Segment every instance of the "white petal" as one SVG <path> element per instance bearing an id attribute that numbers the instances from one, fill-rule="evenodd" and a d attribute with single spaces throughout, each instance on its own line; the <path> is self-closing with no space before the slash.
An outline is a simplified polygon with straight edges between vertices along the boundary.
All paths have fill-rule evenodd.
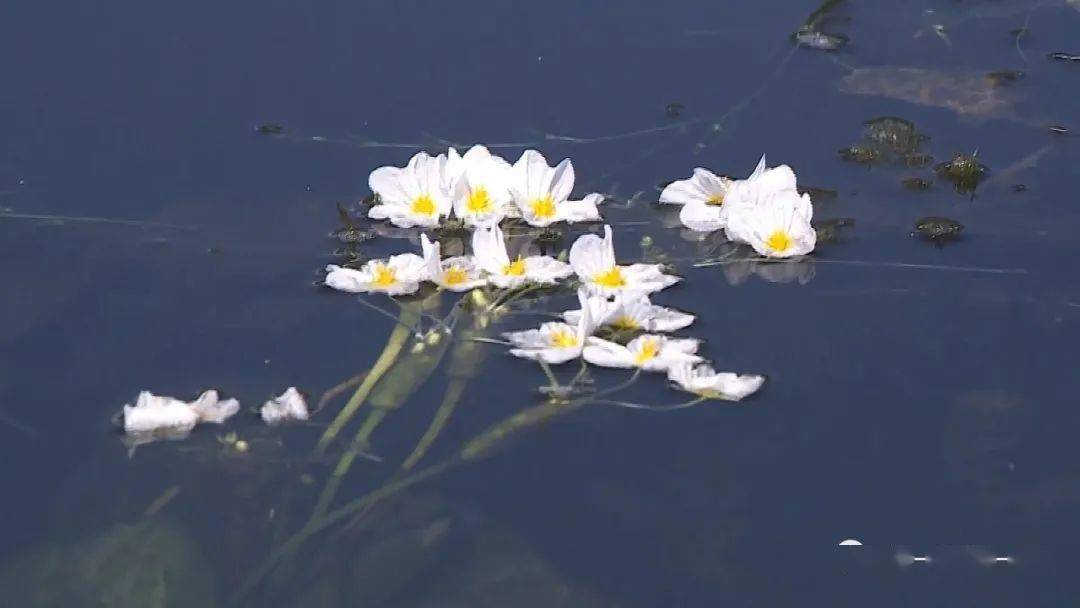
<path id="1" fill-rule="evenodd" d="M 580 349 L 567 349 L 546 348 L 542 349 L 531 350 L 521 349 L 513 349 L 509 351 L 510 354 L 517 357 L 540 361 L 550 364 L 560 364 L 577 358 L 582 355 Z"/>
<path id="2" fill-rule="evenodd" d="M 697 180 L 693 178 L 674 181 L 666 186 L 662 191 L 659 198 L 659 203 L 669 204 L 684 205 L 692 203 L 704 203 L 708 197 L 700 187 Z"/>
<path id="3" fill-rule="evenodd" d="M 524 259 L 526 277 L 530 280 L 543 283 L 555 283 L 556 281 L 564 279 L 572 275 L 574 271 L 570 265 L 559 261 L 549 256 L 531 256 Z"/>
<path id="4" fill-rule="evenodd" d="M 260 416 L 266 424 L 273 425 L 291 421 L 306 421 L 310 417 L 306 402 L 302 394 L 294 387 L 290 387 L 281 395 L 264 403 L 260 410 Z"/>
<path id="5" fill-rule="evenodd" d="M 754 393 L 760 389 L 765 380 L 763 376 L 751 374 L 741 375 L 725 372 L 716 374 L 712 383 L 712 387 L 721 394 L 722 398 L 735 401 L 738 401 Z"/>
<path id="6" fill-rule="evenodd" d="M 403 180 L 402 169 L 395 167 L 381 167 L 374 170 L 369 176 L 369 188 L 384 202 L 390 204 L 398 204 L 411 201 L 415 193 L 410 191 L 406 188 Z"/>
<path id="7" fill-rule="evenodd" d="M 559 205 L 558 210 L 559 220 L 574 223 L 588 221 L 598 221 L 602 220 L 598 207 L 599 204 L 603 202 L 604 196 L 598 193 L 590 193 L 581 200 L 577 201 L 568 200 Z"/>
<path id="8" fill-rule="evenodd" d="M 522 331 L 503 333 L 503 337 L 513 345 L 520 348 L 526 348 L 537 349 L 546 347 L 548 345 L 545 333 L 540 329 L 530 329 Z"/>
<path id="9" fill-rule="evenodd" d="M 366 285 L 370 283 L 371 279 L 371 274 L 349 268 L 344 268 L 334 265 L 328 265 L 326 269 L 328 273 L 324 281 L 327 286 L 337 290 L 353 293 L 361 293 L 367 291 Z"/>
<path id="10" fill-rule="evenodd" d="M 634 368 L 634 355 L 625 347 L 616 343 L 593 337 L 588 340 L 582 353 L 583 357 L 588 363 L 604 367 L 623 368 Z"/>
<path id="11" fill-rule="evenodd" d="M 674 309 L 653 305 L 650 318 L 644 330 L 652 332 L 673 332 L 684 328 L 692 324 L 695 319 L 695 315 L 686 313 Z"/>
<path id="12" fill-rule="evenodd" d="M 726 214 L 723 206 L 710 205 L 695 202 L 684 205 L 680 211 L 679 218 L 683 225 L 692 230 L 702 232 L 710 232 L 722 229 L 725 225 Z"/>
<path id="13" fill-rule="evenodd" d="M 551 177 L 550 192 L 554 201 L 557 206 L 567 200 L 572 191 L 575 179 L 574 169 L 570 159 L 564 159 L 555 168 Z"/>

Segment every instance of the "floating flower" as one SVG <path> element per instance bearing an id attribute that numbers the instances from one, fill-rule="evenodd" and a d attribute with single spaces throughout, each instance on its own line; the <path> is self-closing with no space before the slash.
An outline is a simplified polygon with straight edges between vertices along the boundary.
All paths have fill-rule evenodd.
<path id="1" fill-rule="evenodd" d="M 669 367 L 668 376 L 670 381 L 680 389 L 706 398 L 738 401 L 758 391 L 765 381 L 763 376 L 753 374 L 717 373 L 708 363 L 696 366 L 688 363 L 684 363 Z"/>
<path id="2" fill-rule="evenodd" d="M 441 260 L 441 246 L 439 242 L 431 242 L 426 234 L 422 234 L 421 239 L 426 278 L 442 288 L 456 292 L 462 292 L 483 286 L 488 282 L 480 275 L 480 270 L 474 258 L 470 256 L 456 256 Z"/>
<path id="3" fill-rule="evenodd" d="M 478 226 L 473 234 L 472 243 L 477 265 L 488 274 L 488 282 L 500 288 L 515 288 L 527 283 L 555 284 L 573 274 L 573 269 L 567 264 L 548 256 L 540 256 L 518 257 L 512 262 L 507 251 L 502 230 L 496 225 Z"/>
<path id="4" fill-rule="evenodd" d="M 234 399 L 220 400 L 217 391 L 207 390 L 198 399 L 190 403 L 166 396 L 157 396 L 148 391 L 139 392 L 135 405 L 124 405 L 123 410 L 123 424 L 125 432 L 130 435 L 154 435 L 160 433 L 173 437 L 181 437 L 187 434 L 199 423 L 208 423 L 221 424 L 239 411 L 239 403 Z"/>
<path id="5" fill-rule="evenodd" d="M 797 186 L 795 174 L 787 164 L 771 168 L 766 167 L 766 158 L 764 154 L 755 169 L 747 179 L 730 182 L 725 201 L 730 210 L 743 205 L 754 205 L 772 197 L 776 194 L 787 191 L 795 191 Z"/>
<path id="6" fill-rule="evenodd" d="M 583 353 L 585 360 L 592 364 L 605 367 L 624 368 L 639 368 L 646 371 L 665 371 L 673 365 L 683 363 L 694 363 L 703 360 L 696 353 L 699 344 L 699 340 L 669 338 L 663 335 L 645 334 L 632 340 L 625 346 L 617 343 L 593 337 L 589 339 Z"/>
<path id="7" fill-rule="evenodd" d="M 427 269 L 424 259 L 414 253 L 393 255 L 388 259 L 377 259 L 366 262 L 359 270 L 332 265 L 327 265 L 326 285 L 337 290 L 354 293 L 385 293 L 392 296 L 410 294 L 416 292 L 421 281 L 427 278 Z"/>
<path id="8" fill-rule="evenodd" d="M 568 200 L 573 188 L 575 178 L 573 166 L 569 159 L 565 159 L 553 168 L 549 166 L 543 155 L 534 150 L 526 150 L 513 166 L 510 188 L 514 202 L 523 218 L 532 226 L 543 227 L 560 221 L 573 222 L 601 220 L 597 205 L 603 201 L 603 196 L 596 193 L 589 194 L 579 201 Z"/>
<path id="9" fill-rule="evenodd" d="M 289 421 L 306 421 L 310 416 L 304 396 L 294 387 L 290 387 L 281 395 L 264 403 L 260 410 L 260 416 L 266 424 L 273 425 Z"/>
<path id="10" fill-rule="evenodd" d="M 646 294 L 638 292 L 617 293 L 612 299 L 601 295 L 593 295 L 588 298 L 585 305 L 590 308 L 590 313 L 597 326 L 608 326 L 617 330 L 624 330 L 668 333 L 687 327 L 695 321 L 695 316 L 681 311 L 652 304 Z M 582 309 L 565 311 L 562 317 L 569 323 L 577 323 L 582 313 Z"/>
<path id="11" fill-rule="evenodd" d="M 799 195 L 795 190 L 784 190 L 752 206 L 734 209 L 729 216 L 726 231 L 729 239 L 749 244 L 760 255 L 773 258 L 785 258 L 808 254 L 814 249 L 816 242 L 816 230 L 811 226 L 812 206 L 808 194 Z"/>
<path id="12" fill-rule="evenodd" d="M 601 294 L 606 295 L 626 291 L 636 291 L 644 293 L 650 293 L 661 290 L 678 282 L 680 278 L 662 273 L 660 265 L 654 264 L 636 264 L 621 266 L 616 264 L 611 230 L 610 226 L 604 226 L 605 234 L 603 238 L 590 234 L 580 236 L 572 245 L 569 254 L 570 265 L 581 280 L 584 285 Z"/>
<path id="13" fill-rule="evenodd" d="M 679 216 L 682 223 L 691 230 L 708 232 L 720 229 L 725 226 L 728 206 L 724 205 L 732 180 L 719 176 L 704 168 L 696 168 L 689 179 L 675 181 L 664 188 L 660 195 L 659 203 L 668 204 L 683 205 Z"/>
<path id="14" fill-rule="evenodd" d="M 550 364 L 559 364 L 580 357 L 587 340 L 595 328 L 594 324 L 585 302 L 586 295 L 583 290 L 579 290 L 579 299 L 585 312 L 579 318 L 575 325 L 557 322 L 543 323 L 539 329 L 504 333 L 503 335 L 515 348 L 509 351 L 511 355 Z"/>
<path id="15" fill-rule="evenodd" d="M 430 157 L 426 152 L 420 152 L 412 157 L 406 167 L 379 167 L 369 175 L 369 188 L 379 196 L 379 202 L 369 210 L 368 216 L 373 219 L 388 219 L 396 226 L 404 228 L 438 226 L 442 218 L 450 214 L 452 205 L 446 168 L 447 156 Z"/>
<path id="16" fill-rule="evenodd" d="M 498 223 L 504 216 L 508 208 L 513 208 L 512 198 L 509 189 L 512 176 L 512 166 L 499 156 L 493 155 L 481 144 L 469 149 L 463 156 L 459 156 L 455 150 L 450 148 L 447 173 L 451 176 L 454 214 L 467 225 L 473 226 L 479 223 Z"/>

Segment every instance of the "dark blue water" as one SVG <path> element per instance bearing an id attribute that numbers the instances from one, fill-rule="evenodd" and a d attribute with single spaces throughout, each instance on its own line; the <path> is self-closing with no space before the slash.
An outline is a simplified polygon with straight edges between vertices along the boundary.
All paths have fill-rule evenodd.
<path id="1" fill-rule="evenodd" d="M 1080 320 L 1078 174 L 1080 65 L 1046 59 L 1051 51 L 1076 52 L 1080 12 L 1066 2 L 850 2 L 837 8 L 828 26 L 852 41 L 837 54 L 792 47 L 788 37 L 816 7 L 791 1 L 724 5 L 710 2 L 589 4 L 555 1 L 535 4 L 357 3 L 8 4 L 0 14 L 0 281 L 1 560 L 24 574 L 0 576 L 2 605 L 150 605 L 147 594 L 101 574 L 59 584 L 40 556 L 73 554 L 82 571 L 103 560 L 137 572 L 155 562 L 127 549 L 99 554 L 85 550 L 123 524 L 168 526 L 202 558 L 175 561 L 200 572 L 213 591 L 191 600 L 165 584 L 167 605 L 225 605 L 264 557 L 303 524 L 341 449 L 311 463 L 310 448 L 345 400 L 333 401 L 310 426 L 268 430 L 247 410 L 293 384 L 317 396 L 373 364 L 393 324 L 347 296 L 314 287 L 338 247 L 336 203 L 356 204 L 374 167 L 403 164 L 416 150 L 487 142 L 513 161 L 525 145 L 576 163 L 579 192 L 608 192 L 620 258 L 634 259 L 646 234 L 674 261 L 685 282 L 656 299 L 700 314 L 688 334 L 703 338 L 718 368 L 767 374 L 766 390 L 738 407 L 715 403 L 666 415 L 590 405 L 524 434 L 484 462 L 457 468 L 312 538 L 288 567 L 238 601 L 252 605 L 536 606 L 877 605 L 1068 605 L 1080 513 L 1080 420 L 1074 388 Z M 657 183 L 686 176 L 695 165 L 744 176 L 762 153 L 795 168 L 801 183 L 838 191 L 835 200 L 815 199 L 815 216 L 856 218 L 837 243 L 821 246 L 799 280 L 777 283 L 755 273 L 734 284 L 720 267 L 694 268 L 709 244 L 687 242 L 655 206 Z M 183 442 L 142 446 L 130 460 L 109 418 L 141 389 L 186 397 L 213 386 L 239 398 L 246 410 L 228 425 L 254 448 L 238 456 L 205 427 Z M 941 179 L 927 192 L 909 192 L 899 181 L 932 170 L 844 163 L 835 151 L 859 140 L 862 121 L 882 115 L 904 116 L 932 138 L 922 145 L 938 162 L 974 149 L 991 171 L 972 197 L 957 194 Z M 486 361 L 428 458 L 435 463 L 494 422 L 539 402 L 540 371 L 485 344 Z M 1009 101 L 988 115 L 955 111 L 956 85 L 928 85 L 924 100 L 843 93 L 839 82 L 854 69 L 901 66 L 970 85 L 988 71 L 1023 70 L 1024 77 L 999 91 Z M 357 461 L 338 494 L 341 505 L 386 483 L 423 432 L 449 383 L 445 366 L 379 427 L 370 448 L 383 462 Z M 963 238 L 940 248 L 908 236 L 916 217 L 942 214 L 965 224 Z M 674 397 L 659 378 L 647 378 L 630 392 L 636 402 L 669 403 Z M 408 240 L 384 238 L 360 245 L 364 256 L 413 249 Z M 29 601 L 28 589 L 63 585 L 78 599 Z M 148 519 L 147 506 L 172 486 L 181 493 Z M 1015 561 L 982 567 L 971 545 Z M 897 565 L 901 549 L 933 558 L 929 564 Z M 560 311 L 574 301 L 566 292 L 537 307 Z M 500 330 L 526 328 L 536 317 L 500 319 Z M 171 535 L 152 554 L 181 555 Z M 257 124 L 284 125 L 282 136 L 260 135 Z M 601 372 L 597 382 L 613 385 L 624 376 Z M 686 106 L 678 118 L 664 112 L 672 101 Z M 860 539 L 862 548 L 836 547 L 845 538 Z"/>

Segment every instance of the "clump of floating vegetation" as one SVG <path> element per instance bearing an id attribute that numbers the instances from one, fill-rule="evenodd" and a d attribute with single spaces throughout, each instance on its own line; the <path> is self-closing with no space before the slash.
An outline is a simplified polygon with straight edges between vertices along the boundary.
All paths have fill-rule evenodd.
<path id="1" fill-rule="evenodd" d="M 844 0 L 825 0 L 816 10 L 812 12 L 802 26 L 792 34 L 791 38 L 797 45 L 815 50 L 836 51 L 848 44 L 849 38 L 845 35 L 833 33 L 827 33 L 823 30 L 842 21 L 835 15 L 835 11 Z"/>
<path id="2" fill-rule="evenodd" d="M 956 154 L 951 160 L 940 164 L 935 167 L 936 172 L 952 182 L 956 191 L 961 194 L 968 194 L 974 192 L 979 182 L 984 176 L 987 171 L 986 166 L 980 163 L 977 158 L 977 152 L 969 155 L 961 153 Z"/>
<path id="3" fill-rule="evenodd" d="M 949 218 L 936 216 L 926 216 L 918 219 L 915 224 L 915 231 L 912 232 L 912 236 L 919 236 L 939 246 L 946 242 L 957 238 L 964 227 L 960 222 Z"/>
<path id="4" fill-rule="evenodd" d="M 921 145 L 930 138 L 918 132 L 914 123 L 902 118 L 887 116 L 866 120 L 859 141 L 839 150 L 840 157 L 846 161 L 863 164 L 898 163 L 913 167 L 927 166 L 933 160 L 930 156 L 920 151 Z"/>

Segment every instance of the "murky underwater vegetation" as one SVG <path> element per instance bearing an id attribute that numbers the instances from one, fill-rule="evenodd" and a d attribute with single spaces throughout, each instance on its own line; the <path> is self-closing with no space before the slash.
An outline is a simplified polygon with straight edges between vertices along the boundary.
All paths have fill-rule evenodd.
<path id="1" fill-rule="evenodd" d="M 7 448 L 0 606 L 517 606 L 820 605 L 1067 605 L 1080 511 L 1080 465 L 1072 375 L 1080 307 L 1076 151 L 1080 6 L 1071 0 L 987 0 L 889 4 L 829 0 L 817 8 L 777 1 L 763 17 L 746 6 L 561 7 L 574 21 L 547 23 L 529 7 L 425 14 L 398 5 L 224 12 L 218 32 L 177 12 L 167 23 L 127 6 L 117 37 L 140 49 L 108 73 L 131 74 L 70 107 L 43 94 L 38 75 L 85 68 L 76 55 L 41 55 L 39 68 L 17 72 L 0 171 L 0 243 L 8 254 L 0 378 L 0 432 Z M 462 22 L 484 40 L 485 53 L 433 54 L 429 47 L 457 48 Z M 229 32 L 246 32 L 265 58 L 238 51 Z M 84 26 L 67 34 L 91 42 L 106 34 Z M 110 58 L 112 45 L 87 44 L 89 56 Z M 188 90 L 219 92 L 214 104 L 187 96 Z M 28 7 L 24 23 L 50 23 Z M 104 126 L 81 130 L 90 115 Z"/>

